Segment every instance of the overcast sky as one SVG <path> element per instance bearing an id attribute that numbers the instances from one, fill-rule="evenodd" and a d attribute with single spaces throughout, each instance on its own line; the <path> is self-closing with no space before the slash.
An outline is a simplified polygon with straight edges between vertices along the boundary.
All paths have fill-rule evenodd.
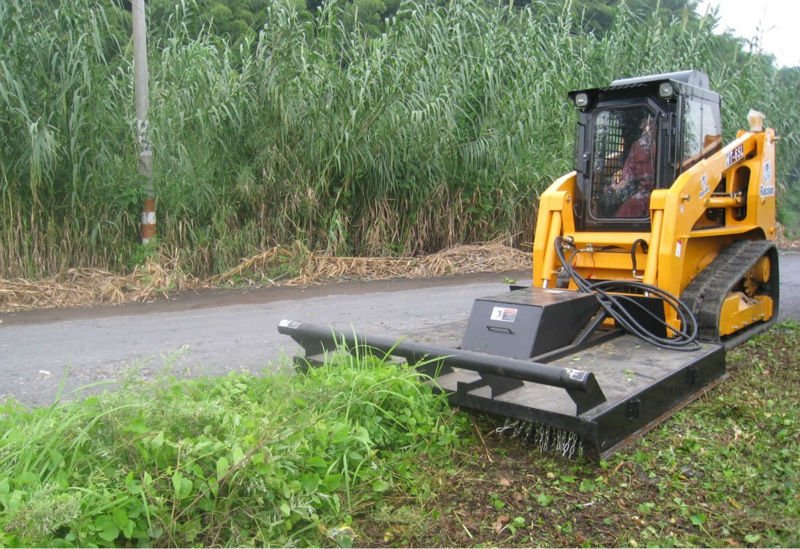
<path id="1" fill-rule="evenodd" d="M 702 15 L 709 6 L 719 6 L 720 21 L 715 30 L 718 34 L 730 29 L 732 34 L 750 40 L 758 37 L 761 49 L 775 56 L 778 66 L 800 66 L 800 0 L 699 0 L 698 13 Z"/>

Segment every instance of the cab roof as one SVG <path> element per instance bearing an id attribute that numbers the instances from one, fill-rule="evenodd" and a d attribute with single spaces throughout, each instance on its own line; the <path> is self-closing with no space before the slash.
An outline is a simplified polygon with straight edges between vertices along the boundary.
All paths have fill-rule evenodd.
<path id="1" fill-rule="evenodd" d="M 675 94 L 705 98 L 719 104 L 720 100 L 719 95 L 710 89 L 708 74 L 698 70 L 686 70 L 680 71 L 635 77 L 616 79 L 607 87 L 590 88 L 571 91 L 567 95 L 574 103 L 576 95 L 583 93 L 590 98 L 589 105 L 594 105 L 605 100 L 644 97 L 656 97 L 659 93 L 659 86 L 664 83 L 670 83 Z"/>

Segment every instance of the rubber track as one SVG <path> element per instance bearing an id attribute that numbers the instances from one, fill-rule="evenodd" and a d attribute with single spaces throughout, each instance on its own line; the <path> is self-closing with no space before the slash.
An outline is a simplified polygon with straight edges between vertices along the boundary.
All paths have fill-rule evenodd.
<path id="1" fill-rule="evenodd" d="M 697 318 L 699 329 L 699 340 L 716 342 L 720 341 L 719 329 L 722 304 L 729 292 L 742 280 L 749 269 L 763 256 L 776 249 L 773 242 L 765 240 L 738 240 L 722 251 L 707 268 L 702 271 L 684 290 L 681 299 L 690 308 Z M 777 281 L 770 280 L 769 285 L 774 288 Z M 777 316 L 777 299 L 776 301 L 773 319 Z M 759 325 L 752 325 L 752 329 L 756 329 Z M 774 300 L 776 295 L 771 292 Z M 778 258 L 772 257 L 773 262 Z"/>

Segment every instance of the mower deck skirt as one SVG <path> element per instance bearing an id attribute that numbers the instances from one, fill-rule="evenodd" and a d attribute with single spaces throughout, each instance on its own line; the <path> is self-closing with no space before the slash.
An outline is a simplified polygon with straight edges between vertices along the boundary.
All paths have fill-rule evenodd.
<path id="1" fill-rule="evenodd" d="M 532 422 L 577 433 L 583 444 L 585 452 L 595 457 L 606 457 L 622 443 L 647 431 L 699 396 L 726 376 L 724 350 L 720 345 L 704 344 L 697 351 L 682 352 L 659 349 L 627 334 L 549 363 L 555 367 L 576 368 L 593 373 L 605 396 L 606 401 L 579 414 L 574 403 L 563 391 L 553 387 L 526 382 L 517 388 L 493 397 L 489 387 L 480 387 L 467 391 L 459 391 L 459 385 L 466 388 L 480 377 L 475 372 L 457 369 L 436 378 L 437 385 L 445 392 L 453 405 Z"/>

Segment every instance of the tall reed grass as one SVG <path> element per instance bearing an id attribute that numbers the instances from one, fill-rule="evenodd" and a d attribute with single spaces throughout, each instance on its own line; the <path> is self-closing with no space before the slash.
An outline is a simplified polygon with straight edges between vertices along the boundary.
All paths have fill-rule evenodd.
<path id="1" fill-rule="evenodd" d="M 290 2 L 274 2 L 259 34 L 232 46 L 209 34 L 191 35 L 181 22 L 192 16 L 190 4 L 177 7 L 165 37 L 151 37 L 151 105 L 160 242 L 165 253 L 180 257 L 184 269 L 199 275 L 220 272 L 265 246 L 301 240 L 313 249 L 360 254 L 416 254 L 454 244 L 506 235 L 530 241 L 537 195 L 551 180 L 572 167 L 574 112 L 564 99 L 568 89 L 607 84 L 612 78 L 693 67 L 707 71 L 724 97 L 724 123 L 731 137 L 750 108 L 761 108 L 784 136 L 779 162 L 779 177 L 800 163 L 800 108 L 777 70 L 760 56 L 719 57 L 708 27 L 698 32 L 680 22 L 641 21 L 622 9 L 609 33 L 600 36 L 584 32 L 580 21 L 544 2 L 524 9 L 493 7 L 479 0 L 463 0 L 443 9 L 430 2 L 404 2 L 382 35 L 372 38 L 341 22 L 339 5 L 332 1 L 311 21 L 294 11 Z M 124 271 L 141 256 L 137 240 L 140 184 L 135 173 L 131 53 L 124 12 L 86 0 L 62 1 L 54 12 L 42 12 L 24 0 L 6 0 L 0 10 L 0 120 L 0 276 L 40 276 L 74 266 L 100 266 Z"/>

